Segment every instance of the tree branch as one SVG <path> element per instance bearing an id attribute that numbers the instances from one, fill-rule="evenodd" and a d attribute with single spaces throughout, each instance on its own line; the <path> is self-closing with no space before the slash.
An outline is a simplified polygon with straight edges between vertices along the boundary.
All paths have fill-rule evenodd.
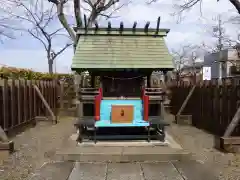
<path id="1" fill-rule="evenodd" d="M 72 40 L 74 43 L 76 40 L 76 36 L 72 28 L 71 29 L 67 21 L 64 13 L 63 12 L 64 5 L 66 2 L 66 0 L 48 0 L 48 1 L 53 3 L 55 4 L 57 8 L 57 12 L 59 20 L 64 28 L 65 28 Z"/>
<path id="2" fill-rule="evenodd" d="M 60 31 L 64 29 L 65 28 L 60 28 L 58 29 L 53 32 L 48 35 L 51 36 L 52 36 L 56 34 Z"/>
<path id="3" fill-rule="evenodd" d="M 109 0 L 109 2 L 105 5 L 98 8 L 98 12 L 104 11 L 110 8 L 110 7 L 120 1 L 118 0 Z"/>
<path id="4" fill-rule="evenodd" d="M 46 51 L 48 50 L 47 46 L 43 40 L 32 32 L 31 30 L 27 30 L 28 33 L 31 34 L 31 35 L 42 43 Z"/>
<path id="5" fill-rule="evenodd" d="M 47 55 L 48 62 L 49 68 L 49 72 L 52 73 L 53 71 L 53 60 L 60 54 L 68 47 L 72 44 L 67 44 L 57 53 L 52 55 L 51 53 L 54 52 L 53 47 L 53 37 L 57 35 L 63 28 L 59 28 L 52 32 L 51 33 L 47 31 L 47 27 L 50 26 L 50 23 L 53 22 L 56 13 L 53 12 L 52 8 L 45 11 L 43 11 L 40 6 L 40 8 L 38 8 L 38 0 L 36 0 L 36 3 L 34 8 L 29 8 L 24 4 L 21 1 L 19 4 L 18 0 L 13 0 L 18 6 L 23 8 L 25 15 L 23 16 L 16 16 L 20 19 L 33 25 L 34 27 L 28 30 L 27 23 L 25 29 L 21 29 L 27 32 L 33 37 L 39 41 L 43 45 Z M 66 2 L 65 0 L 61 0 L 62 5 Z M 56 2 L 55 0 L 52 1 Z"/>
<path id="6" fill-rule="evenodd" d="M 78 27 L 82 27 L 82 22 L 80 8 L 80 0 L 74 0 L 74 8 L 75 18 L 77 26 Z"/>
<path id="7" fill-rule="evenodd" d="M 178 5 L 180 9 L 179 12 L 180 13 L 191 8 L 196 5 L 196 4 L 200 2 L 201 3 L 202 3 L 202 0 L 186 0 L 188 1 L 181 5 Z M 230 2 L 235 8 L 238 12 L 239 15 L 240 13 L 240 1 L 238 0 L 229 0 Z M 147 4 L 151 4 L 158 1 L 159 0 L 149 0 L 151 1 L 147 2 Z M 200 6 L 200 12 L 201 10 L 201 5 Z M 218 1 L 220 0 L 216 0 Z"/>
<path id="8" fill-rule="evenodd" d="M 87 26 L 90 27 L 91 27 L 93 22 L 95 22 L 98 16 L 103 16 L 107 18 L 108 19 L 112 17 L 113 13 L 120 9 L 127 4 L 122 4 L 122 5 L 115 9 L 109 14 L 104 14 L 103 12 L 105 11 L 118 2 L 120 1 L 118 0 L 109 0 L 106 4 L 106 0 L 98 0 L 93 4 L 91 0 L 84 0 L 84 2 L 88 4 L 91 8 L 91 10 L 88 10 L 91 12 L 89 18 L 88 16 L 88 21 Z M 129 4 L 129 3 L 130 2 L 126 3 Z"/>
<path id="9" fill-rule="evenodd" d="M 56 53 L 54 53 L 53 60 L 59 55 L 66 50 L 69 46 L 73 45 L 73 43 L 68 43 L 70 44 L 66 44 L 61 50 Z"/>
<path id="10" fill-rule="evenodd" d="M 127 4 L 123 4 L 122 5 L 114 9 L 111 13 L 107 15 L 107 14 L 99 13 L 100 16 L 103 16 L 106 17 L 106 19 L 110 19 L 110 18 L 118 18 L 119 16 L 112 16 L 116 11 L 120 10 L 122 7 L 126 6 Z M 129 3 L 128 3 L 129 4 Z"/>

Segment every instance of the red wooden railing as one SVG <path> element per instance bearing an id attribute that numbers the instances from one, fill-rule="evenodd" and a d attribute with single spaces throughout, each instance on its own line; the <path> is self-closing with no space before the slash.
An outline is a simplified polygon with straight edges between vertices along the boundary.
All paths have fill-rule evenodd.
<path id="1" fill-rule="evenodd" d="M 95 96 L 95 119 L 96 121 L 100 120 L 100 108 L 102 97 L 102 88 L 99 88 L 99 94 Z"/>

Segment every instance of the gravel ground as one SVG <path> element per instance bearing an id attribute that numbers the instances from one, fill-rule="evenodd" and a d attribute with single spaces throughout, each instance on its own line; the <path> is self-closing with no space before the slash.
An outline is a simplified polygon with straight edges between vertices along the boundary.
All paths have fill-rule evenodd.
<path id="1" fill-rule="evenodd" d="M 195 159 L 205 164 L 219 175 L 219 180 L 240 180 L 240 154 L 224 153 L 219 151 L 214 148 L 214 136 L 194 127 L 190 126 L 181 126 L 173 124 L 167 129 L 176 139 L 183 147 L 185 149 L 192 153 L 194 158 Z M 168 114 L 167 119 L 169 120 L 173 120 L 173 116 L 169 115 Z"/>
<path id="2" fill-rule="evenodd" d="M 56 125 L 52 125 L 51 122 L 39 122 L 36 127 L 29 129 L 13 138 L 15 145 L 16 152 L 10 156 L 7 160 L 0 162 L 0 180 L 24 180 L 31 176 L 35 169 L 40 167 L 46 162 L 52 161 L 53 158 L 57 149 L 63 147 L 64 141 L 66 139 L 72 134 L 74 130 L 73 123 L 73 118 L 61 118 L 59 123 Z"/>
<path id="3" fill-rule="evenodd" d="M 49 122 L 40 122 L 37 126 L 26 131 L 13 138 L 17 152 L 13 154 L 6 160 L 0 163 L 0 180 L 24 180 L 31 176 L 34 171 L 46 162 L 53 161 L 55 153 L 58 148 L 62 148 L 65 141 L 74 131 L 73 122 L 73 118 L 61 118 L 60 123 L 53 125 Z M 221 153 L 213 148 L 214 142 L 214 137 L 211 135 L 203 131 L 190 126 L 180 126 L 173 124 L 167 129 L 171 134 L 175 136 L 177 141 L 187 150 L 193 153 L 194 158 L 205 164 L 218 173 L 221 180 L 240 180 L 240 154 L 236 155 L 230 153 L 228 154 Z M 167 119 L 171 121 L 173 117 L 168 115 Z"/>

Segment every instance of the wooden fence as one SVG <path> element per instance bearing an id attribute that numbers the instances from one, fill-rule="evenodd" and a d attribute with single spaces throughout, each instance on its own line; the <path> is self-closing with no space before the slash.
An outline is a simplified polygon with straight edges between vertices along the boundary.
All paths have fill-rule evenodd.
<path id="1" fill-rule="evenodd" d="M 53 111 L 56 112 L 57 106 L 57 101 L 58 95 L 57 91 L 58 86 L 56 81 L 46 81 L 24 80 L 8 80 L 4 79 L 0 81 L 0 126 L 6 131 L 8 131 L 23 124 L 28 123 L 35 119 L 36 116 L 48 116 L 48 113 L 41 100 L 35 90 L 33 84 L 37 85 L 39 89 L 50 106 Z"/>
<path id="2" fill-rule="evenodd" d="M 232 79 L 228 80 L 223 80 L 223 83 L 219 86 L 216 80 L 199 82 L 196 87 L 193 93 L 181 115 L 192 115 L 192 124 L 196 127 L 207 131 L 213 134 L 218 136 L 222 136 L 231 121 L 237 110 L 240 104 L 240 79 Z M 174 82 L 171 87 L 171 111 L 175 116 L 183 103 L 193 85 L 194 84 L 190 84 L 181 82 Z M 240 136 L 240 124 L 238 124 L 233 133 L 232 136 Z"/>

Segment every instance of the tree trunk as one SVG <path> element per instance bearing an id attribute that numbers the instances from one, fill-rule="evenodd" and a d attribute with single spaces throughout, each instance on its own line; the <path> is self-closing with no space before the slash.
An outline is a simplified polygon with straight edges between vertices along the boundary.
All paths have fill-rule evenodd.
<path id="1" fill-rule="evenodd" d="M 53 60 L 51 59 L 49 59 L 48 62 L 49 73 L 52 74 L 53 74 Z"/>
<path id="2" fill-rule="evenodd" d="M 229 0 L 234 6 L 237 10 L 240 15 L 240 1 L 238 0 Z"/>

